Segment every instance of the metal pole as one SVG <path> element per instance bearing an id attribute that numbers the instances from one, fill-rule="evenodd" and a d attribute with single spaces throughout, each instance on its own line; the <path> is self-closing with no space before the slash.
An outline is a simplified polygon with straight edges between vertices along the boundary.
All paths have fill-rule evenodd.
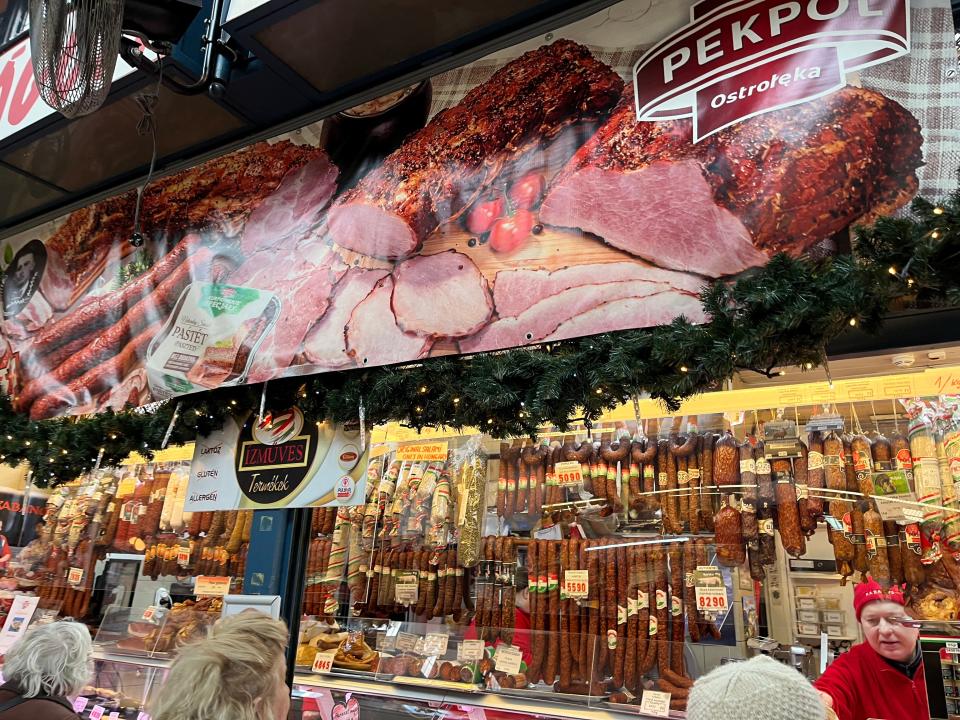
<path id="1" fill-rule="evenodd" d="M 281 615 L 288 625 L 290 636 L 286 654 L 287 663 L 286 672 L 286 682 L 292 689 L 298 643 L 303 596 L 306 583 L 306 573 L 309 550 L 312 514 L 312 508 L 300 508 L 290 511 L 289 546 L 281 606 Z"/>

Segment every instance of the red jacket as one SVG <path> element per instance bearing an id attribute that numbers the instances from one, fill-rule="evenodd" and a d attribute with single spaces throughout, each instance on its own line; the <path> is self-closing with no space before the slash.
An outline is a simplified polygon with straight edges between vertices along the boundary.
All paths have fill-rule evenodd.
<path id="1" fill-rule="evenodd" d="M 523 660 L 529 667 L 532 657 L 531 626 L 530 615 L 519 608 L 515 608 L 515 619 L 513 644 L 521 650 Z M 464 634 L 464 639 L 470 640 L 477 639 L 477 634 L 476 623 L 474 619 Z M 499 638 L 494 645 L 502 644 Z"/>
<path id="2" fill-rule="evenodd" d="M 923 663 L 919 665 L 912 680 L 885 662 L 882 657 L 865 642 L 852 647 L 848 652 L 840 655 L 814 684 L 817 689 L 830 695 L 834 702 L 833 708 L 840 720 L 930 720 L 926 691 Z"/>

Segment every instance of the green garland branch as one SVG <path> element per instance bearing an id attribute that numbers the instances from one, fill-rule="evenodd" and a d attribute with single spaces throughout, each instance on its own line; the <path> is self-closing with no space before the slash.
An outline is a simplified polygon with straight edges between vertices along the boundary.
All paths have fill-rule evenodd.
<path id="1" fill-rule="evenodd" d="M 362 403 L 368 424 L 396 421 L 410 427 L 479 428 L 496 437 L 534 435 L 545 423 L 564 429 L 575 419 L 592 419 L 644 392 L 663 403 L 666 412 L 675 411 L 684 399 L 714 389 L 739 372 L 754 371 L 769 376 L 790 365 L 810 369 L 824 362 L 826 345 L 853 324 L 875 332 L 889 308 L 911 305 L 960 305 L 960 192 L 954 192 L 942 205 L 916 198 L 909 217 L 879 219 L 871 228 L 858 228 L 855 234 L 856 256 L 794 259 L 782 254 L 732 283 L 715 282 L 700 297 L 710 322 L 696 326 L 681 317 L 666 325 L 474 356 L 442 357 L 408 365 L 330 373 L 271 381 L 267 391 L 267 408 L 280 409 L 297 403 L 309 416 L 356 423 Z M 263 391 L 260 385 L 221 389 L 172 400 L 151 408 L 35 422 L 13 411 L 8 398 L 0 398 L 0 461 L 13 466 L 29 462 L 36 485 L 53 485 L 70 480 L 99 462 L 114 465 L 135 451 L 149 457 L 165 443 L 180 444 L 221 426 L 228 413 L 258 412 Z"/>

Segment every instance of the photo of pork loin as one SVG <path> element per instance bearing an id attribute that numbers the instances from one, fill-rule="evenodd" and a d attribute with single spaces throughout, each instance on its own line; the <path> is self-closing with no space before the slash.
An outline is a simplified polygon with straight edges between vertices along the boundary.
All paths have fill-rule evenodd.
<path id="1" fill-rule="evenodd" d="M 477 194 L 508 170 L 512 160 L 547 143 L 576 121 L 597 119 L 614 106 L 623 89 L 623 81 L 610 67 L 594 58 L 586 47 L 568 40 L 561 40 L 528 52 L 499 69 L 489 80 L 471 89 L 460 103 L 442 111 L 352 189 L 337 199 L 327 215 L 330 238 L 341 247 L 374 257 L 397 260 L 416 253 L 428 234 L 464 208 Z"/>
<path id="2" fill-rule="evenodd" d="M 583 230 L 626 252 L 665 267 L 717 278 L 763 264 L 779 250 L 797 255 L 871 213 L 888 212 L 907 202 L 917 189 L 916 170 L 922 163 L 920 126 L 914 117 L 898 103 L 872 90 L 847 87 L 824 97 L 750 118 L 693 144 L 691 120 L 636 122 L 633 93 L 629 88 L 607 122 L 576 154 L 552 182 L 541 209 L 540 221 L 553 226 Z"/>

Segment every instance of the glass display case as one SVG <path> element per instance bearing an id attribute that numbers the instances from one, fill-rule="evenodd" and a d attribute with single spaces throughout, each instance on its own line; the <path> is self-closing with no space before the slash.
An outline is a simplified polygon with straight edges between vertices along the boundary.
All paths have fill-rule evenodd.
<path id="1" fill-rule="evenodd" d="M 220 616 L 223 601 L 219 598 L 203 598 L 197 601 L 187 601 L 175 604 L 172 609 L 156 606 L 151 606 L 142 611 L 127 607 L 114 606 L 107 608 L 95 638 L 95 645 L 100 652 L 107 655 L 166 660 L 172 658 L 180 647 L 194 639 L 203 637 L 207 630 Z"/>

